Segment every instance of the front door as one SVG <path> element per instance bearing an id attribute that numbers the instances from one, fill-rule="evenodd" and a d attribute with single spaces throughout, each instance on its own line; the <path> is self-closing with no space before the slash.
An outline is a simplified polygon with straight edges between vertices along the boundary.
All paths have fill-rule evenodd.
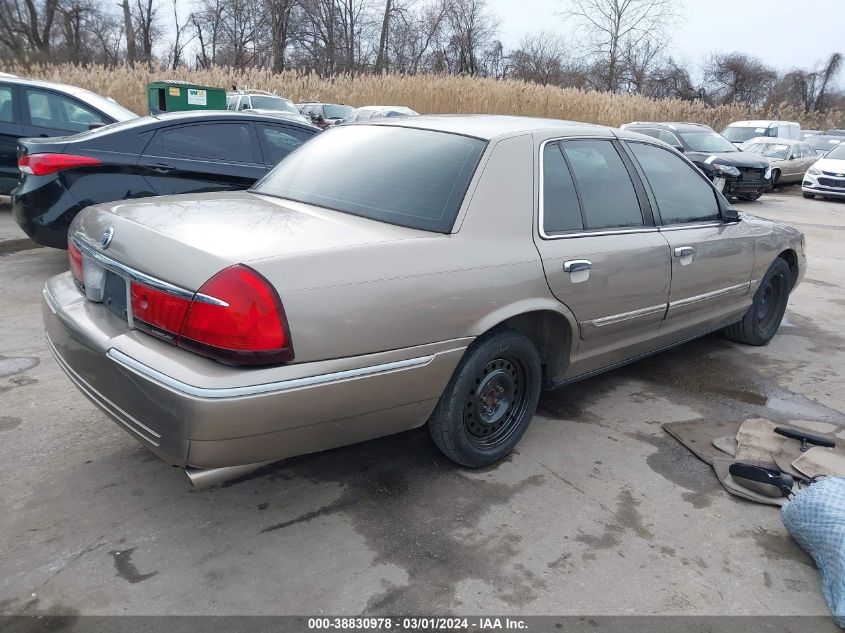
<path id="1" fill-rule="evenodd" d="M 669 244 L 671 255 L 671 287 L 667 317 L 660 330 L 662 335 L 675 333 L 681 338 L 715 327 L 746 309 L 752 297 L 751 278 L 754 262 L 754 237 L 750 228 L 742 222 L 726 222 L 722 220 L 718 196 L 709 181 L 689 163 L 667 149 L 646 143 L 627 142 L 627 146 L 641 168 L 659 216 L 660 233 Z"/>
<path id="2" fill-rule="evenodd" d="M 19 175 L 17 164 L 17 140 L 23 133 L 20 119 L 15 86 L 8 84 L 4 85 L 0 84 L 0 195 L 8 195 L 16 185 Z"/>
<path id="3" fill-rule="evenodd" d="M 535 238 L 549 286 L 554 295 L 571 310 L 578 322 L 579 340 L 572 343 L 577 348 L 579 373 L 595 370 L 631 356 L 637 345 L 655 337 L 666 311 L 670 282 L 670 257 L 667 242 L 653 225 L 644 189 L 636 176 L 631 177 L 629 159 L 611 139 L 579 139 L 547 142 L 542 149 L 541 173 L 540 232 Z"/>

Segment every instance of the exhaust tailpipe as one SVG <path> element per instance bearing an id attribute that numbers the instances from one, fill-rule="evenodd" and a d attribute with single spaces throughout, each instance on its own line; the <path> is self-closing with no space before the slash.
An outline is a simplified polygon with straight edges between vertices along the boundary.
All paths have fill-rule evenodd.
<path id="1" fill-rule="evenodd" d="M 188 478 L 193 488 L 197 489 L 204 488 L 218 484 L 249 473 L 254 471 L 273 462 L 256 463 L 227 467 L 204 469 L 200 468 L 186 467 L 184 471 Z"/>

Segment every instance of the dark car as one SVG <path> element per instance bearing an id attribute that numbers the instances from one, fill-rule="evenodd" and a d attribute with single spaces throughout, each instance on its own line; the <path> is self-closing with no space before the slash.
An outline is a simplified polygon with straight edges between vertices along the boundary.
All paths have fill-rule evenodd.
<path id="1" fill-rule="evenodd" d="M 298 109 L 304 116 L 309 117 L 313 123 L 323 129 L 340 122 L 354 109 L 350 106 L 342 104 L 338 104 L 315 102 L 307 102 L 305 103 L 296 104 Z"/>
<path id="2" fill-rule="evenodd" d="M 10 76 L 0 76 L 0 196 L 8 195 L 15 186 L 20 176 L 17 163 L 17 141 L 23 137 L 52 137 L 81 132 L 97 126 L 137 118 L 136 114 L 121 106 L 113 100 L 84 89 L 68 85 L 42 81 L 29 80 Z"/>
<path id="3" fill-rule="evenodd" d="M 82 208 L 97 203 L 160 195 L 210 191 L 247 189 L 294 149 L 318 133 L 318 128 L 273 116 L 220 111 L 210 112 L 195 111 L 158 114 L 110 125 L 68 137 L 23 139 L 19 144 L 19 166 L 23 178 L 11 196 L 15 220 L 33 240 L 43 245 L 61 248 L 67 248 L 67 231 L 71 221 Z"/>
<path id="4" fill-rule="evenodd" d="M 692 123 L 666 123 L 636 122 L 623 125 L 622 128 L 651 136 L 665 142 L 684 154 L 728 197 L 734 197 L 745 200 L 755 200 L 772 188 L 771 171 L 769 163 L 756 154 L 739 151 L 735 145 L 707 125 Z"/>

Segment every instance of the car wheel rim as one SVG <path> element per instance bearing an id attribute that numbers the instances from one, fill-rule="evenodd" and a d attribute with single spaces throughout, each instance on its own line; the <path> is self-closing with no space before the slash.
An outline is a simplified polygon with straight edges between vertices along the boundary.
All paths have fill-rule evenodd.
<path id="1" fill-rule="evenodd" d="M 476 376 L 465 400 L 464 415 L 464 426 L 471 444 L 481 448 L 493 448 L 505 442 L 517 429 L 526 409 L 529 395 L 524 364 L 515 358 L 503 356 L 488 362 Z"/>
<path id="2" fill-rule="evenodd" d="M 772 276 L 763 288 L 756 309 L 756 315 L 758 324 L 762 330 L 767 331 L 772 327 L 779 314 L 783 285 L 783 277 L 779 275 Z"/>

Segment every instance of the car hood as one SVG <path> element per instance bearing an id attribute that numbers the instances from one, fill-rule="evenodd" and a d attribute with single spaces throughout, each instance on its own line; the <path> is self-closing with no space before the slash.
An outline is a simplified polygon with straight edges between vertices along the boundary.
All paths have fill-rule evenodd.
<path id="1" fill-rule="evenodd" d="M 717 152 L 713 153 L 695 152 L 687 152 L 686 155 L 695 162 L 710 164 L 718 164 L 749 168 L 763 168 L 767 167 L 769 163 L 760 155 L 749 152 Z"/>
<path id="2" fill-rule="evenodd" d="M 121 263 L 174 284 L 194 290 L 219 270 L 233 264 L 316 251 L 432 236 L 429 232 L 402 227 L 300 203 L 243 191 L 243 192 L 190 194 L 108 203 L 85 208 L 72 223 L 70 231 L 100 250 L 100 237 L 110 227 L 114 235 L 105 254 Z"/>
<path id="3" fill-rule="evenodd" d="M 845 174 L 845 159 L 838 159 L 822 158 L 812 165 L 816 168 L 826 172 L 838 174 Z"/>

